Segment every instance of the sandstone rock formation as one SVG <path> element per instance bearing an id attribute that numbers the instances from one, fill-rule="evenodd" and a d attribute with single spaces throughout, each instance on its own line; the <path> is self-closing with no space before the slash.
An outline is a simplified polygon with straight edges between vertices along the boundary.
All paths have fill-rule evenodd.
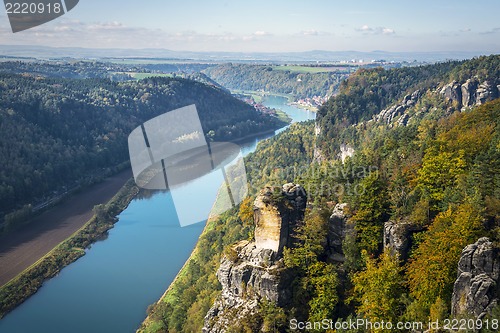
<path id="1" fill-rule="evenodd" d="M 336 204 L 329 219 L 329 227 L 327 237 L 328 246 L 327 246 L 329 257 L 332 261 L 343 262 L 345 258 L 343 253 L 342 246 L 343 239 L 345 238 L 346 222 L 347 219 L 344 210 L 348 204 L 342 203 L 340 204 Z"/>
<path id="2" fill-rule="evenodd" d="M 307 199 L 305 191 L 299 184 L 286 184 L 279 190 L 269 187 L 262 190 L 257 197 L 254 203 L 255 235 L 255 242 L 242 241 L 232 246 L 229 254 L 224 255 L 217 273 L 217 277 L 222 287 L 221 295 L 217 299 L 205 317 L 204 333 L 225 333 L 228 327 L 237 324 L 239 320 L 253 316 L 259 309 L 259 302 L 263 300 L 270 301 L 282 306 L 289 302 L 291 295 L 288 287 L 291 282 L 291 277 L 284 267 L 282 252 L 284 246 L 293 246 L 294 241 L 291 234 L 298 221 L 303 219 Z"/>
<path id="3" fill-rule="evenodd" d="M 342 162 L 343 163 L 344 163 L 347 157 L 351 157 L 353 156 L 355 152 L 354 148 L 349 145 L 345 144 L 341 144 L 340 147 L 340 151 L 339 156 Z"/>
<path id="4" fill-rule="evenodd" d="M 462 103 L 462 87 L 458 82 L 454 81 L 443 87 L 440 93 L 446 99 L 450 101 Z"/>
<path id="5" fill-rule="evenodd" d="M 258 310 L 259 301 L 263 299 L 274 302 L 280 305 L 286 304 L 291 297 L 286 287 L 289 283 L 286 272 L 283 267 L 282 259 L 277 258 L 277 253 L 269 249 L 259 249 L 254 242 L 243 241 L 234 245 L 233 249 L 237 254 L 237 260 L 230 259 L 226 256 L 222 258 L 220 266 L 217 272 L 217 276 L 222 286 L 222 292 L 205 317 L 204 333 L 226 332 L 227 328 L 244 318 L 254 315 Z"/>
<path id="6" fill-rule="evenodd" d="M 475 243 L 467 246 L 463 251 L 458 266 L 458 277 L 454 285 L 451 308 L 453 315 L 471 315 L 481 319 L 498 304 L 500 292 L 499 291 L 500 263 L 499 250 L 495 248 L 488 238 L 485 237 L 480 239 Z"/>
<path id="7" fill-rule="evenodd" d="M 384 223 L 384 234 L 383 232 L 384 247 L 389 247 L 393 254 L 397 254 L 401 260 L 406 260 L 408 257 L 408 252 L 411 246 L 411 237 L 413 233 L 418 232 L 423 230 L 422 226 L 416 225 L 408 221 L 389 221 Z"/>
<path id="8" fill-rule="evenodd" d="M 462 103 L 461 101 L 463 107 L 469 107 L 475 105 L 476 101 L 476 96 L 474 92 L 477 90 L 478 82 L 475 80 L 468 79 L 461 87 L 462 101 Z"/>
<path id="9" fill-rule="evenodd" d="M 389 108 L 382 110 L 379 114 L 375 116 L 375 121 L 381 121 L 387 124 L 389 124 L 394 121 L 397 117 L 402 116 L 398 121 L 398 124 L 401 125 L 406 126 L 409 119 L 408 115 L 404 113 L 408 108 L 414 106 L 417 102 L 421 95 L 422 94 L 420 90 L 416 90 L 411 94 L 406 95 L 403 99 L 401 103 L 394 105 Z"/>
<path id="10" fill-rule="evenodd" d="M 306 191 L 299 185 L 290 183 L 282 186 L 281 193 L 275 188 L 267 187 L 260 192 L 254 203 L 255 238 L 256 247 L 260 249 L 269 249 L 280 254 L 284 246 L 291 247 L 293 242 L 291 234 L 297 224 L 303 217 L 306 206 Z"/>
<path id="11" fill-rule="evenodd" d="M 500 90 L 496 84 L 486 81 L 480 84 L 475 77 L 467 80 L 466 82 L 460 85 L 458 82 L 454 81 L 446 85 L 441 89 L 440 94 L 449 101 L 457 103 L 459 108 L 471 107 L 471 106 L 483 104 L 500 96 Z"/>

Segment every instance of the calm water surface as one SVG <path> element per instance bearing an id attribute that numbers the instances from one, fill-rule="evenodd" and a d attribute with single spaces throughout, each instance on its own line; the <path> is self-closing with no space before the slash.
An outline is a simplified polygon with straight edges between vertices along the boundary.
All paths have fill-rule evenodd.
<path id="1" fill-rule="evenodd" d="M 170 192 L 159 192 L 148 198 L 137 198 L 118 216 L 119 220 L 109 232 L 107 239 L 97 242 L 87 251 L 86 255 L 62 270 L 59 275 L 47 281 L 38 292 L 0 321 L 0 332 L 13 333 L 49 332 L 94 333 L 102 332 L 111 333 L 134 332 L 146 315 L 147 306 L 156 301 L 167 288 L 191 253 L 204 226 L 204 222 L 180 228 Z M 286 105 L 286 98 L 269 96 L 263 101 L 266 106 L 283 110 L 296 122 L 315 118 L 315 113 Z M 203 192 L 204 186 L 220 186 L 211 177 L 186 185 L 186 191 Z M 257 143 L 269 135 L 250 142 L 242 147 L 244 155 L 254 151 Z M 186 198 L 187 205 L 193 204 Z"/>

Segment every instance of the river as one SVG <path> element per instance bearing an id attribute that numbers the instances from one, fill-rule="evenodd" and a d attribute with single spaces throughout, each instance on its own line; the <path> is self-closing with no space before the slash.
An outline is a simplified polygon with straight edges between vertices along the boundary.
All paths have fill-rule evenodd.
<path id="1" fill-rule="evenodd" d="M 170 192 L 159 192 L 147 198 L 136 197 L 118 217 L 118 221 L 105 240 L 95 243 L 86 251 L 86 255 L 64 269 L 55 277 L 45 282 L 42 288 L 35 294 L 0 321 L 0 332 L 10 333 L 49 332 L 95 333 L 99 332 L 114 333 L 134 332 L 146 316 L 146 308 L 158 299 L 168 287 L 192 251 L 200 234 L 204 227 L 204 222 L 184 227 L 180 227 Z M 287 105 L 285 97 L 267 96 L 262 103 L 266 106 L 283 110 L 296 122 L 314 119 L 315 113 Z M 190 191 L 204 192 L 203 187 L 210 186 L 218 188 L 218 184 L 204 178 L 204 181 L 188 184 Z M 258 142 L 273 135 L 267 135 L 242 145 L 242 151 L 245 156 L 254 151 Z M 281 132 L 284 128 L 275 132 Z"/>

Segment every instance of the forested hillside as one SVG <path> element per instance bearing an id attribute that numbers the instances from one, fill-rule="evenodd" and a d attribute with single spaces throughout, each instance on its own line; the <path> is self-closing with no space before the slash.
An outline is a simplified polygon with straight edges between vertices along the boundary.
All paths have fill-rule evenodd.
<path id="1" fill-rule="evenodd" d="M 440 84 L 456 81 L 463 83 L 468 79 L 472 79 L 478 82 L 491 81 L 495 87 L 500 81 L 500 56 L 492 56 L 479 58 L 461 62 L 455 61 L 420 67 L 408 67 L 394 70 L 374 69 L 367 70 L 361 69 L 342 83 L 339 88 L 340 93 L 336 98 L 332 98 L 319 109 L 317 121 L 323 131 L 319 139 L 318 145 L 328 154 L 338 154 L 338 145 L 332 145 L 332 140 L 339 140 L 349 141 L 348 130 L 341 136 L 337 135 L 350 125 L 369 120 L 383 109 L 419 89 L 423 91 L 435 88 Z"/>
<path id="2" fill-rule="evenodd" d="M 238 64 L 223 64 L 221 65 L 207 68 L 204 72 L 211 78 L 223 86 L 229 89 L 252 91 L 264 91 L 266 92 L 293 95 L 296 99 L 318 96 L 331 96 L 336 90 L 341 81 L 348 75 L 334 72 L 307 73 L 295 72 L 290 70 L 280 69 L 271 66 Z"/>
<path id="3" fill-rule="evenodd" d="M 44 77 L 69 78 L 77 79 L 90 78 L 106 78 L 117 81 L 129 80 L 133 79 L 128 75 L 119 72 L 141 71 L 142 69 L 137 66 L 127 65 L 118 65 L 110 63 L 95 62 L 75 61 L 72 62 L 66 61 L 51 62 L 47 61 L 31 61 L 27 62 L 21 61 L 6 61 L 0 63 L 0 72 L 12 74 L 25 74 L 38 75 Z"/>
<path id="4" fill-rule="evenodd" d="M 326 318 L 335 321 L 366 318 L 374 322 L 427 322 L 456 317 L 476 320 L 482 312 L 482 332 L 496 332 L 498 328 L 498 281 L 485 284 L 490 277 L 482 276 L 480 299 L 460 298 L 464 281 L 454 286 L 459 272 L 458 265 L 464 248 L 488 237 L 491 245 L 473 264 L 462 263 L 461 270 L 471 269 L 467 265 L 491 265 L 484 270 L 498 279 L 498 256 L 500 244 L 500 105 L 498 86 L 500 56 L 492 56 L 461 62 L 452 62 L 423 67 L 388 70 L 361 70 L 341 86 L 340 94 L 323 106 L 317 129 L 320 133 L 316 138 L 313 124 L 299 124 L 261 145 L 247 159 L 253 195 L 264 185 L 279 186 L 288 182 L 300 183 L 306 190 L 309 204 L 304 221 L 294 232 L 299 244 L 284 251 L 284 265 L 294 281 L 286 285 L 292 297 L 288 304 L 279 306 L 264 298 L 254 299 L 250 286 L 238 301 L 258 301 L 254 315 L 237 319 L 237 325 L 231 325 L 231 332 L 289 332 L 291 320 L 316 322 Z M 185 332 L 200 331 L 208 310 L 220 293 L 216 274 L 221 256 L 239 262 L 230 244 L 242 239 L 253 240 L 253 196 L 244 201 L 238 209 L 210 222 L 185 270 L 162 301 L 149 309 L 150 318 L 141 329 L 146 332 Z M 342 161 L 337 154 L 341 144 L 349 145 L 355 152 Z M 457 95 L 449 94 L 449 87 L 460 86 L 460 102 Z M 386 118 L 388 111 L 403 106 L 394 117 Z M 220 309 L 210 315 L 224 315 L 224 309 Z M 471 90 L 474 92 L 474 103 L 469 103 Z M 341 332 L 361 332 L 372 330 L 345 330 Z M 327 329 L 317 328 L 316 333 Z"/>
<path id="5" fill-rule="evenodd" d="M 252 107 L 234 98 L 223 90 L 196 82 L 178 78 L 152 78 L 139 81 L 115 82 L 105 79 L 67 79 L 42 77 L 37 73 L 20 75 L 12 74 L 0 74 L 0 157 L 2 164 L 0 171 L 0 215 L 6 214 L 25 205 L 34 204 L 74 186 L 88 181 L 92 176 L 109 173 L 110 169 L 128 160 L 127 137 L 131 131 L 145 121 L 173 109 L 192 104 L 196 104 L 205 133 L 210 133 L 210 140 L 231 140 L 281 127 L 282 123 L 275 118 L 260 114 Z M 18 212 L 6 216 L 7 226 L 25 218 L 30 212 L 30 206 L 26 206 Z"/>

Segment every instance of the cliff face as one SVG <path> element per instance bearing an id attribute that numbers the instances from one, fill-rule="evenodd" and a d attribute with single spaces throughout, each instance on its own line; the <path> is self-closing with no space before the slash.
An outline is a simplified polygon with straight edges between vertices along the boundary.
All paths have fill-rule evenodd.
<path id="1" fill-rule="evenodd" d="M 386 109 L 382 110 L 379 114 L 375 115 L 374 120 L 388 124 L 392 123 L 397 117 L 401 116 L 398 120 L 398 124 L 401 125 L 406 126 L 409 119 L 409 115 L 404 112 L 409 108 L 414 106 L 422 95 L 422 93 L 419 89 L 410 94 L 406 95 L 401 102 Z"/>
<path id="2" fill-rule="evenodd" d="M 408 220 L 404 220 L 402 221 L 389 221 L 384 223 L 383 237 L 384 247 L 387 247 L 391 250 L 392 254 L 397 254 L 400 259 L 404 260 L 408 259 L 408 251 L 410 250 L 411 244 L 412 234 L 423 231 L 424 230 L 423 226 L 417 225 Z"/>
<path id="3" fill-rule="evenodd" d="M 459 109 L 464 109 L 480 105 L 492 100 L 500 97 L 500 85 L 496 82 L 489 81 L 479 82 L 476 78 L 472 78 L 462 83 L 454 81 L 443 86 L 438 91 L 441 96 L 447 101 L 455 103 Z M 390 125 L 406 126 L 412 117 L 407 111 L 417 104 L 426 91 L 416 90 L 410 94 L 406 95 L 401 101 L 390 107 L 383 110 L 378 114 L 373 117 L 373 120 Z"/>
<path id="4" fill-rule="evenodd" d="M 500 261 L 499 252 L 487 238 L 481 238 L 475 243 L 468 246 L 463 250 L 458 266 L 458 276 L 454 286 L 452 297 L 452 315 L 474 315 L 475 317 L 482 318 L 498 304 L 500 293 L 499 289 L 500 285 Z"/>
<path id="5" fill-rule="evenodd" d="M 288 287 L 292 278 L 284 268 L 282 252 L 284 246 L 293 246 L 293 239 L 291 233 L 298 222 L 303 219 L 307 199 L 305 191 L 301 186 L 294 184 L 285 184 L 279 192 L 272 188 L 266 188 L 260 192 L 254 203 L 255 237 L 255 242 L 242 241 L 232 246 L 228 254 L 223 256 L 220 266 L 217 272 L 217 277 L 222 286 L 222 292 L 205 317 L 204 333 L 223 333 L 233 325 L 238 325 L 238 321 L 244 318 L 248 319 L 258 313 L 260 302 L 266 300 L 282 306 L 288 303 L 291 296 Z"/>
<path id="6" fill-rule="evenodd" d="M 493 82 L 485 81 L 481 83 L 474 78 L 467 80 L 465 83 L 461 84 L 455 81 L 448 84 L 443 87 L 440 93 L 447 99 L 458 104 L 459 108 L 471 107 L 471 106 L 484 104 L 486 102 L 494 99 L 500 97 L 500 85 L 498 85 Z"/>
<path id="7" fill-rule="evenodd" d="M 291 234 L 297 223 L 303 218 L 306 202 L 306 194 L 304 189 L 299 185 L 289 183 L 284 185 L 280 192 L 273 188 L 268 187 L 262 190 L 257 197 L 254 203 L 255 237 L 255 243 L 257 248 L 262 249 L 269 249 L 281 254 L 284 246 L 290 247 L 294 244 Z"/>

